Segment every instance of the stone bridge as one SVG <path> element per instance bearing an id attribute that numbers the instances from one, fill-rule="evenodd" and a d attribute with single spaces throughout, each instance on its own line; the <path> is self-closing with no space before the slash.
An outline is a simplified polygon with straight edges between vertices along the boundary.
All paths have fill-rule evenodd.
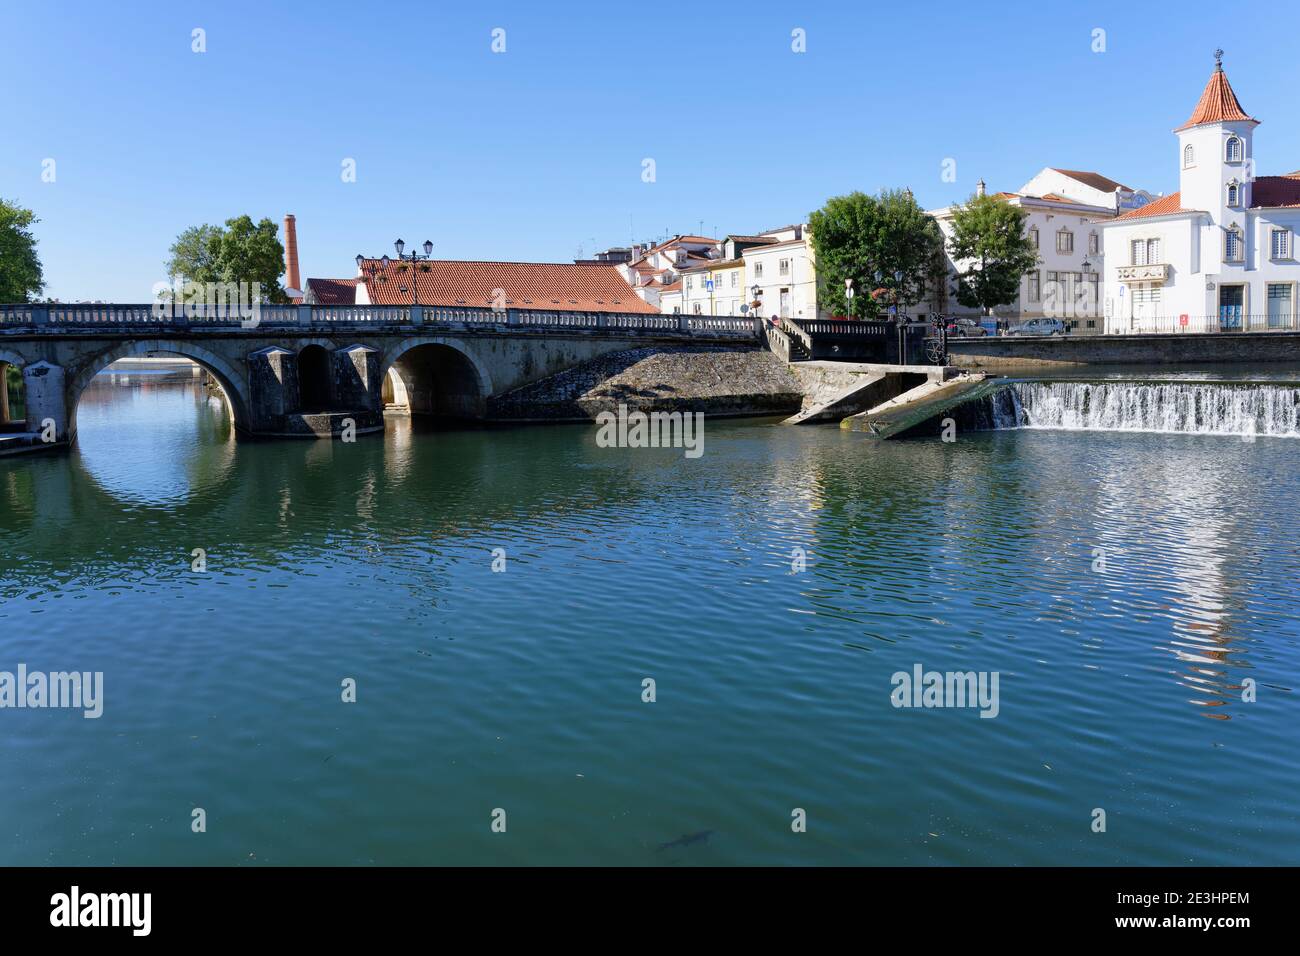
<path id="1" fill-rule="evenodd" d="M 174 317 L 158 305 L 0 305 L 0 384 L 7 364 L 23 370 L 27 432 L 44 431 L 60 445 L 75 439 L 78 401 L 94 376 L 119 359 L 161 353 L 180 356 L 198 363 L 222 385 L 238 430 L 253 435 L 326 435 L 339 433 L 345 418 L 352 418 L 358 432 L 382 428 L 385 407 L 420 415 L 472 420 L 486 417 L 490 398 L 610 352 L 656 344 L 759 344 L 761 332 L 758 320 L 734 317 L 462 307 L 263 305 L 248 317 L 214 306 L 177 307 Z M 0 429 L 13 430 L 6 402 L 0 399 Z"/>

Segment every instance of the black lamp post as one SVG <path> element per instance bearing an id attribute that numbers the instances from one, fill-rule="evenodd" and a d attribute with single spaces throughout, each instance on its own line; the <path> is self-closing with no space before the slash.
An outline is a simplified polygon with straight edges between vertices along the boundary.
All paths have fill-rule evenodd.
<path id="1" fill-rule="evenodd" d="M 404 255 L 405 243 L 401 238 L 395 240 L 394 245 L 398 261 L 411 262 L 411 272 L 412 305 L 418 306 L 418 288 L 416 280 L 416 264 L 420 261 L 430 259 L 433 245 L 429 239 L 423 243 L 423 256 L 414 250 L 409 255 Z M 378 267 L 371 265 L 367 270 L 364 265 L 366 258 L 359 253 L 356 258 L 359 269 L 366 273 L 373 278 L 380 272 L 388 269 L 391 261 L 387 255 L 380 258 Z"/>

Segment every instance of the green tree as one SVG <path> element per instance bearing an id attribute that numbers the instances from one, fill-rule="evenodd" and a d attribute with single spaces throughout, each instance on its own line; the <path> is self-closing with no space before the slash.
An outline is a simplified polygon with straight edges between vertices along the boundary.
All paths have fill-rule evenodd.
<path id="1" fill-rule="evenodd" d="M 180 280 L 205 283 L 219 281 L 220 275 L 215 244 L 223 232 L 220 227 L 205 224 L 188 228 L 181 232 L 170 248 L 170 256 L 166 265 L 168 276 L 173 282 Z"/>
<path id="2" fill-rule="evenodd" d="M 958 264 L 957 300 L 964 306 L 980 308 L 988 316 L 996 306 L 1014 303 L 1018 297 L 1022 277 L 1036 267 L 1039 261 L 1038 251 L 1025 231 L 1026 211 L 994 196 L 973 196 L 966 204 L 955 208 L 952 221 L 953 233 L 949 245 L 951 258 Z"/>
<path id="3" fill-rule="evenodd" d="M 0 303 L 23 303 L 33 300 L 44 288 L 43 271 L 36 249 L 36 241 L 29 228 L 38 220 L 32 211 L 0 198 Z"/>
<path id="4" fill-rule="evenodd" d="M 829 199 L 823 208 L 809 215 L 809 230 L 816 260 L 819 306 L 837 314 L 847 314 L 846 279 L 852 279 L 855 295 L 852 305 L 853 318 L 874 318 L 896 295 L 903 306 L 921 302 L 942 258 L 943 242 L 937 223 L 920 208 L 909 190 L 884 190 L 877 197 L 858 192 Z M 879 300 L 871 294 L 882 287 L 890 293 Z"/>
<path id="5" fill-rule="evenodd" d="M 273 303 L 284 303 L 290 301 L 279 280 L 284 270 L 284 250 L 279 240 L 275 223 L 266 217 L 255 223 L 247 214 L 227 220 L 223 228 L 206 224 L 189 228 L 180 233 L 171 247 L 167 267 L 169 278 L 186 282 L 215 283 L 260 283 L 262 297 Z"/>

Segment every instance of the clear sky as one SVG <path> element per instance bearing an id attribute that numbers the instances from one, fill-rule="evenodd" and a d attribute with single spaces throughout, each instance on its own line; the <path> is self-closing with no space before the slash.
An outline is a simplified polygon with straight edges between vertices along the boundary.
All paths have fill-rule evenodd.
<path id="1" fill-rule="evenodd" d="M 1157 193 L 1177 189 L 1176 127 L 1190 114 L 1222 45 L 1227 72 L 1245 108 L 1264 123 L 1256 134 L 1257 169 L 1264 175 L 1300 169 L 1295 40 L 1300 13 L 1294 4 L 1138 3 L 763 2 L 705 3 L 433 2 L 80 2 L 3 0 L 0 11 L 4 115 L 0 127 L 0 195 L 34 209 L 50 297 L 148 302 L 175 235 L 187 226 L 247 213 L 256 218 L 297 214 L 303 276 L 351 276 L 357 252 L 381 255 L 398 235 L 412 244 L 432 239 L 438 257 L 567 261 L 584 251 L 675 232 L 751 232 L 803 220 L 830 195 L 908 185 L 927 209 L 967 197 L 981 176 L 992 190 L 1018 188 L 1043 166 L 1088 169 Z M 192 53 L 193 29 L 206 30 L 206 53 Z M 505 53 L 492 53 L 493 29 L 505 29 Z M 792 52 L 794 29 L 806 31 L 806 53 Z M 342 182 L 342 163 L 356 162 L 356 182 Z M 655 182 L 641 180 L 646 158 L 655 160 Z M 956 160 L 956 183 L 941 177 L 948 158 Z M 1105 30 L 1105 52 L 1093 52 L 1096 29 Z M 54 183 L 41 180 L 53 158 Z"/>

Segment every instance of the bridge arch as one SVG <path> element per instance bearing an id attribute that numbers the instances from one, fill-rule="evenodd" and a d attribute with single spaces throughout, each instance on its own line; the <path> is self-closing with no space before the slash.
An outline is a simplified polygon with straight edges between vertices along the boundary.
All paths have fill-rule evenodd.
<path id="1" fill-rule="evenodd" d="M 480 359 L 458 338 L 438 336 L 418 336 L 403 340 L 386 353 L 382 377 L 392 385 L 394 403 L 405 407 L 413 414 L 455 419 L 480 419 L 486 416 L 488 398 L 494 393 L 490 374 Z"/>
<path id="2" fill-rule="evenodd" d="M 176 340 L 136 340 L 121 345 L 96 356 L 78 369 L 67 387 L 67 402 L 70 433 L 75 434 L 77 411 L 83 393 L 97 374 L 118 360 L 158 352 L 175 355 L 190 359 L 212 374 L 221 387 L 230 408 L 235 428 L 246 431 L 249 407 L 247 373 L 238 369 L 218 353 L 188 341 Z"/>

